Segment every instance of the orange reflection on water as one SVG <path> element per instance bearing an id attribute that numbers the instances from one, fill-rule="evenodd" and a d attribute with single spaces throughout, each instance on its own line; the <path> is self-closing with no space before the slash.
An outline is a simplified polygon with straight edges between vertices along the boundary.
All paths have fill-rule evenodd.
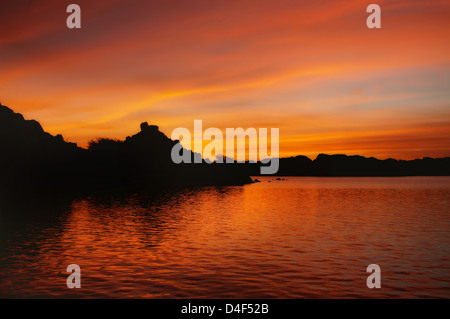
<path id="1" fill-rule="evenodd" d="M 57 208 L 61 214 L 45 225 L 34 225 L 29 234 L 5 247 L 1 258 L 0 295 L 5 296 L 164 298 L 175 297 L 231 298 L 374 297 L 448 297 L 449 274 L 450 178 L 300 178 L 288 177 L 286 182 L 268 176 L 259 183 L 238 187 L 207 187 L 149 196 L 94 197 L 75 200 L 70 206 Z M 366 287 L 366 266 L 374 262 L 382 267 L 382 290 L 371 290 Z M 82 288 L 70 290 L 66 286 L 66 266 L 74 263 L 80 265 L 82 272 Z"/>

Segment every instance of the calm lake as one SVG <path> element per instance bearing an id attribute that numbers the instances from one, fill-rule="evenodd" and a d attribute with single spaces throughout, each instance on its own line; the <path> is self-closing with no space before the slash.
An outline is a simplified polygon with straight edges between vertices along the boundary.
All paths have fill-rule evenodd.
<path id="1" fill-rule="evenodd" d="M 258 177 L 262 182 L 246 186 L 197 188 L 162 194 L 144 195 L 88 197 L 66 201 L 59 199 L 54 202 L 28 203 L 27 199 L 13 207 L 1 205 L 0 263 L 0 296 L 10 298 L 32 297 L 187 298 L 370 298 L 450 297 L 450 177 L 342 178 L 283 177 L 287 180 L 277 180 L 273 177 Z M 81 268 L 81 289 L 68 289 L 66 284 L 68 264 L 78 264 Z M 369 289 L 366 285 L 368 264 L 378 264 L 381 268 L 381 289 Z"/>

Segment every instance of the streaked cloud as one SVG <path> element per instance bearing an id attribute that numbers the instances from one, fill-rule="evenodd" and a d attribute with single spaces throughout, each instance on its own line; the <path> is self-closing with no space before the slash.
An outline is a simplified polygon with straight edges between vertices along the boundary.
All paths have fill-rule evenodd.
<path id="1" fill-rule="evenodd" d="M 82 30 L 68 30 L 65 25 L 67 1 L 43 1 L 7 0 L 0 5 L 0 95 L 2 102 L 28 117 L 37 119 L 52 133 L 62 133 L 66 139 L 85 145 L 90 138 L 101 137 L 122 138 L 135 132 L 141 120 L 157 124 L 168 136 L 175 127 L 192 127 L 194 119 L 202 119 L 205 125 L 219 127 L 280 127 L 281 155 L 305 154 L 314 157 L 318 152 L 358 154 L 381 157 L 411 158 L 426 156 L 450 156 L 450 41 L 450 4 L 446 1 L 378 1 L 382 9 L 382 30 L 369 30 L 365 25 L 365 4 L 360 1 L 170 1 L 77 1 L 82 9 Z"/>

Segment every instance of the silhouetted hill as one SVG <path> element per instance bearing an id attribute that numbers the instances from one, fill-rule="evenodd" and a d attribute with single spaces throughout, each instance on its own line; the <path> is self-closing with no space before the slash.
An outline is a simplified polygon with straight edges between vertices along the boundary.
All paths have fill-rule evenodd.
<path id="1" fill-rule="evenodd" d="M 90 148 L 86 150 L 73 143 L 66 142 L 61 135 L 54 136 L 44 131 L 37 121 L 24 119 L 22 115 L 15 113 L 6 106 L 0 105 L 0 149 L 2 150 L 0 160 L 0 190 L 16 194 L 22 192 L 58 192 L 118 190 L 158 189 L 164 187 L 177 187 L 211 185 L 240 185 L 251 182 L 250 177 L 237 165 L 197 164 L 185 164 L 177 165 L 173 163 L 170 156 L 172 148 L 179 141 L 173 141 L 167 137 L 154 126 L 142 123 L 140 132 L 121 141 L 102 139 L 90 143 Z"/>
<path id="2" fill-rule="evenodd" d="M 380 160 L 372 157 L 368 158 L 356 155 L 350 156 L 339 154 L 335 155 L 319 154 L 314 161 L 305 156 L 299 156 L 280 159 L 279 170 L 275 175 L 280 176 L 374 176 L 450 176 L 450 157 L 433 159 L 434 158 L 427 158 L 411 160 L 398 160 L 392 159 Z M 246 163 L 247 173 L 252 176 L 260 175 L 259 170 L 261 163 L 256 164 Z"/>
<path id="3" fill-rule="evenodd" d="M 141 131 L 133 136 L 129 136 L 123 141 L 104 139 L 90 142 L 89 149 L 91 168 L 90 176 L 96 176 L 97 180 L 91 182 L 102 184 L 106 181 L 109 186 L 124 186 L 131 189 L 150 188 L 154 186 L 164 187 L 218 185 L 241 185 L 253 182 L 241 167 L 235 165 L 209 164 L 205 162 L 188 164 L 174 164 L 171 158 L 171 153 L 173 146 L 180 142 L 168 138 L 164 133 L 160 132 L 158 127 L 144 122 L 141 126 Z M 193 162 L 195 154 L 183 148 L 184 152 L 188 152 Z M 110 172 L 116 172 L 111 176 Z"/>
<path id="4" fill-rule="evenodd" d="M 381 160 L 372 157 L 368 158 L 362 156 L 332 155 L 321 154 L 312 162 L 312 174 L 319 176 L 441 176 L 450 175 L 450 158 L 443 158 L 435 159 L 429 158 L 417 159 L 408 161 L 391 159 Z"/>

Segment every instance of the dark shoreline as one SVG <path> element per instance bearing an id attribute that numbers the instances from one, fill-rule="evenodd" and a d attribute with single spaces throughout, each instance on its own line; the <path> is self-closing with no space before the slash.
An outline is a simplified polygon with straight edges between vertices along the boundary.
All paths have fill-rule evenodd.
<path id="1" fill-rule="evenodd" d="M 122 140 L 114 140 L 106 138 L 91 141 L 88 149 L 80 148 L 74 143 L 66 142 L 61 135 L 54 136 L 44 131 L 39 122 L 32 120 L 25 120 L 23 116 L 0 104 L 0 149 L 2 153 L 0 160 L 0 192 L 3 197 L 12 196 L 17 198 L 29 196 L 58 196 L 65 195 L 74 196 L 78 194 L 152 192 L 158 193 L 188 187 L 215 186 L 234 186 L 249 184 L 253 182 L 250 176 L 370 177 L 421 176 L 450 176 L 450 157 L 434 159 L 426 158 L 407 161 L 391 159 L 381 160 L 372 157 L 320 154 L 313 160 L 305 156 L 298 156 L 279 159 L 279 171 L 272 175 L 261 175 L 261 167 L 266 165 L 260 162 L 232 163 L 209 163 L 203 159 L 201 163 L 191 164 L 186 163 L 176 164 L 171 160 L 171 150 L 180 142 L 171 140 L 154 125 L 149 125 L 145 122 L 141 124 L 139 132 Z M 184 149 L 192 160 L 202 155 Z"/>

